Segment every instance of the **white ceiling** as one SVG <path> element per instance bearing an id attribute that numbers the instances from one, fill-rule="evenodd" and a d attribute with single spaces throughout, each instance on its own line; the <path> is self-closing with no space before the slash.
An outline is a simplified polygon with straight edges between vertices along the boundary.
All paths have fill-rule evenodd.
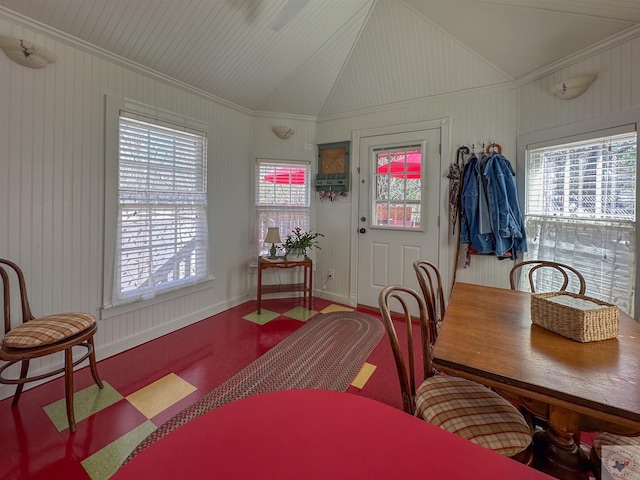
<path id="1" fill-rule="evenodd" d="M 247 109 L 313 116 L 322 116 L 474 87 L 518 80 L 591 46 L 640 25 L 640 0 L 0 0 L 0 13 L 27 17 L 119 56 Z M 296 13 L 278 32 L 273 29 L 274 22 L 286 22 L 286 13 Z"/>

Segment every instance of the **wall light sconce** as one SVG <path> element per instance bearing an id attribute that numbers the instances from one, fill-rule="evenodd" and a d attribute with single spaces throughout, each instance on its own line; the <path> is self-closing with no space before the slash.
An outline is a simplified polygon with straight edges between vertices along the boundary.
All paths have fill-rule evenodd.
<path id="1" fill-rule="evenodd" d="M 564 99 L 572 99 L 579 96 L 585 92 L 596 78 L 596 74 L 589 74 L 568 79 L 556 84 L 552 87 L 551 91 L 556 97 Z"/>
<path id="2" fill-rule="evenodd" d="M 23 66 L 30 68 L 42 68 L 56 61 L 56 55 L 48 49 L 20 39 L 0 35 L 0 47 L 9 59 Z"/>
<path id="3" fill-rule="evenodd" d="M 282 126 L 278 126 L 280 127 L 273 127 L 273 129 L 272 129 L 274 133 L 278 138 L 286 140 L 293 136 L 295 132 L 295 130 L 291 128 Z"/>

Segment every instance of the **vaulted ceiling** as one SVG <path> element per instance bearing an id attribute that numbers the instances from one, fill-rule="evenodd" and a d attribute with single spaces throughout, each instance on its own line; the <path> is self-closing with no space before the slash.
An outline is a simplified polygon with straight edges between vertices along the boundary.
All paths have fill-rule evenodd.
<path id="1" fill-rule="evenodd" d="M 640 28 L 640 1 L 636 0 L 0 0 L 0 12 L 57 29 L 61 38 L 70 36 L 250 110 L 322 117 L 360 109 L 472 88 L 522 80 L 594 45 L 624 35 L 636 35 Z"/>

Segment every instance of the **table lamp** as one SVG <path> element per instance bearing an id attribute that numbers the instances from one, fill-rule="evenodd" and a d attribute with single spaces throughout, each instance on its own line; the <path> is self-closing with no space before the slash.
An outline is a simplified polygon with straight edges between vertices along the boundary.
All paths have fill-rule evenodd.
<path id="1" fill-rule="evenodd" d="M 275 243 L 281 243 L 281 239 L 279 233 L 279 227 L 269 227 L 264 241 L 266 243 L 271 243 L 272 245 L 270 249 L 270 256 L 267 258 L 273 259 L 277 258 L 276 254 L 276 250 Z"/>

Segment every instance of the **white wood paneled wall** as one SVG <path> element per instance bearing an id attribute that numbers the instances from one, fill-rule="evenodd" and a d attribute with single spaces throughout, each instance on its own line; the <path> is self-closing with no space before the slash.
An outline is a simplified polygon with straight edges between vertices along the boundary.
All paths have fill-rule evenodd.
<path id="1" fill-rule="evenodd" d="M 255 163 L 257 159 L 280 161 L 305 161 L 310 163 L 312 185 L 316 171 L 316 118 L 292 115 L 282 115 L 261 113 L 254 116 L 252 130 L 253 134 L 251 156 L 252 171 L 251 176 L 252 188 L 250 192 L 250 201 L 252 205 L 249 227 L 253 235 L 255 217 L 254 213 L 255 197 L 254 173 Z M 278 269 L 264 270 L 262 282 L 266 284 L 275 283 L 296 283 L 302 281 L 302 269 L 295 269 L 288 271 L 277 271 Z M 277 137 L 272 130 L 274 126 L 285 126 L 295 130 L 294 135 L 288 139 L 284 140 Z M 252 265 L 249 269 L 250 275 L 250 297 L 254 299 L 257 286 L 257 269 Z M 314 207 L 312 199 L 311 216 L 311 225 L 314 226 Z M 249 258 L 249 264 L 256 264 L 256 258 Z M 314 277 L 314 290 L 318 287 L 317 281 Z M 282 231 L 280 237 L 284 240 L 284 235 Z M 315 256 L 315 252 L 311 252 L 311 256 Z M 289 293 L 282 296 L 288 296 L 293 295 Z"/>
<path id="2" fill-rule="evenodd" d="M 250 189 L 252 174 L 249 158 L 251 135 L 251 117 L 246 113 L 222 106 L 213 99 L 198 95 L 187 88 L 180 88 L 153 75 L 144 75 L 88 51 L 52 39 L 0 18 L 0 32 L 43 45 L 57 54 L 57 63 L 40 70 L 23 68 L 0 53 L 0 237 L 0 257 L 11 259 L 21 265 L 26 275 L 32 308 L 36 315 L 75 310 L 87 311 L 99 317 L 102 298 L 104 199 L 104 126 L 106 94 L 123 97 L 207 122 L 209 126 L 209 184 L 210 246 L 212 273 L 216 278 L 212 288 L 109 319 L 100 320 L 96 343 L 100 359 L 208 316 L 245 300 L 249 287 L 246 264 L 251 238 L 248 218 L 253 207 L 247 194 Z M 32 364 L 34 372 L 52 363 L 48 360 Z M 6 397 L 13 389 L 0 390 L 0 397 Z"/>
<path id="3" fill-rule="evenodd" d="M 350 111 L 374 105 L 384 105 L 456 91 L 510 82 L 508 77 L 469 49 L 424 18 L 403 2 L 381 1 L 376 4 L 358 40 L 321 113 L 325 117 L 341 112 Z"/>
<path id="4" fill-rule="evenodd" d="M 318 143 L 351 140 L 351 131 L 356 130 L 451 117 L 451 146 L 452 158 L 443 158 L 441 168 L 440 214 L 442 230 L 448 228 L 448 181 L 446 177 L 450 163 L 455 161 L 455 152 L 459 146 L 475 144 L 478 152 L 482 143 L 500 142 L 507 158 L 513 157 L 512 162 L 515 169 L 515 142 L 517 131 L 517 88 L 503 86 L 471 90 L 466 92 L 438 96 L 388 108 L 375 108 L 339 118 L 320 119 L 318 126 Z M 335 269 L 336 279 L 327 284 L 327 295 L 348 296 L 352 262 L 350 255 L 350 237 L 355 234 L 355 226 L 351 225 L 351 202 L 357 201 L 355 187 L 346 199 L 320 205 L 316 209 L 317 229 L 326 235 L 329 240 L 318 256 L 318 272 L 325 272 L 329 268 Z M 494 257 L 473 256 L 470 268 L 458 270 L 457 281 L 508 287 L 508 274 L 513 262 L 507 260 L 499 261 Z M 446 283 L 449 284 L 453 271 L 453 261 L 455 254 L 455 240 L 449 235 L 441 246 L 448 261 L 446 265 L 440 265 Z M 354 178 L 351 186 L 356 186 L 358 181 Z"/>
<path id="5" fill-rule="evenodd" d="M 640 37 L 636 37 L 579 61 L 556 72 L 522 86 L 520 94 L 520 127 L 519 134 L 524 134 L 605 116 L 640 107 Z M 567 79 L 580 75 L 597 74 L 595 81 L 583 95 L 571 100 L 565 100 L 554 97 L 550 92 L 552 86 Z"/>
<path id="6" fill-rule="evenodd" d="M 278 159 L 307 160 L 315 158 L 316 146 L 316 117 L 311 117 L 288 115 L 264 114 L 256 114 L 253 120 L 252 156 L 263 157 Z M 275 135 L 272 130 L 274 126 L 286 126 L 295 130 L 295 134 L 287 140 L 282 140 Z"/>

